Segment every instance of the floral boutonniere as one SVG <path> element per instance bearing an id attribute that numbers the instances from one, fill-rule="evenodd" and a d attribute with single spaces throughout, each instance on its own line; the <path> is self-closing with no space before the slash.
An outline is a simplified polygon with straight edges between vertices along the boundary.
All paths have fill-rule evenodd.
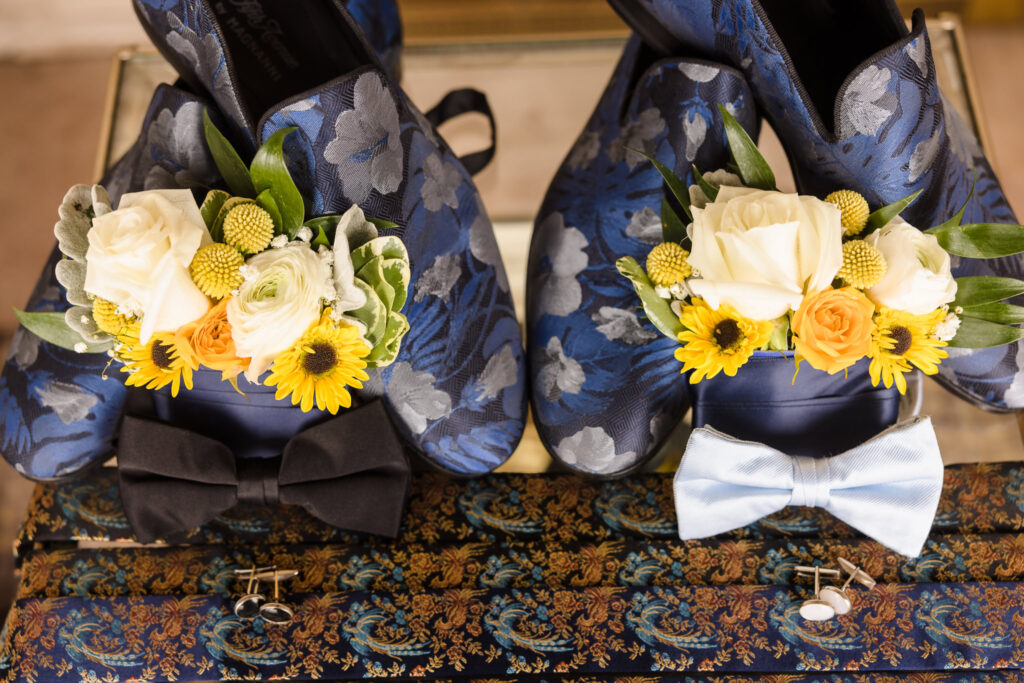
<path id="1" fill-rule="evenodd" d="M 192 373 L 203 367 L 218 371 L 237 388 L 237 376 L 278 388 L 275 398 L 333 413 L 352 404 L 348 388 L 361 388 L 367 370 L 393 363 L 409 326 L 403 313 L 410 279 L 409 256 L 400 238 L 378 232 L 396 225 L 367 217 L 355 204 L 344 213 L 307 218 L 303 199 L 286 167 L 282 143 L 294 128 L 277 131 L 262 145 L 249 166 L 205 115 L 206 143 L 230 192 L 212 189 L 198 206 L 190 190 L 153 190 L 124 195 L 115 211 L 102 186 L 75 185 L 64 198 L 55 230 L 64 258 L 56 266 L 56 278 L 66 289 L 70 308 L 64 313 L 18 313 L 19 321 L 44 340 L 80 352 L 107 352 L 121 367 L 127 385 L 156 389 L 170 385 L 172 395 L 193 387 Z"/>
<path id="2" fill-rule="evenodd" d="M 997 277 L 952 277 L 950 256 L 996 258 L 1024 252 L 1024 225 L 961 224 L 967 203 L 946 223 L 921 232 L 898 215 L 917 198 L 915 194 L 873 211 L 861 194 L 842 189 L 823 198 L 778 192 L 772 170 L 740 124 L 722 107 L 733 167 L 704 174 L 693 167 L 695 183 L 688 187 L 672 171 L 645 153 L 662 175 L 670 191 L 662 203 L 663 242 L 652 248 L 643 267 L 630 256 L 617 261 L 618 272 L 631 280 L 647 316 L 662 333 L 679 343 L 675 356 L 693 384 L 722 372 L 733 377 L 756 351 L 792 352 L 798 364 L 805 359 L 813 368 L 835 374 L 868 357 L 871 382 L 906 391 L 905 374 L 915 368 L 935 375 L 948 347 L 979 348 L 1008 344 L 1024 337 L 1024 308 L 1002 300 L 1024 293 L 1024 281 Z"/>

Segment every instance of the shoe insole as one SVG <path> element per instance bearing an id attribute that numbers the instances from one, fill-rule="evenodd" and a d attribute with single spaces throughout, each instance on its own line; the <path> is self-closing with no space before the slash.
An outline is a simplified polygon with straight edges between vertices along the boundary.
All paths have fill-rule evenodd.
<path id="1" fill-rule="evenodd" d="M 243 107 L 254 123 L 272 106 L 286 99 L 373 62 L 362 42 L 342 16 L 332 0 L 213 0 L 210 4 L 216 16 L 226 43 L 226 52 L 231 55 L 234 84 L 243 101 Z"/>
<path id="2" fill-rule="evenodd" d="M 810 100 L 809 104 L 816 109 L 824 125 L 831 130 L 835 119 L 834 112 L 836 96 L 845 79 L 860 63 L 907 35 L 899 14 L 891 0 L 760 0 L 760 4 L 790 57 L 794 69 Z"/>

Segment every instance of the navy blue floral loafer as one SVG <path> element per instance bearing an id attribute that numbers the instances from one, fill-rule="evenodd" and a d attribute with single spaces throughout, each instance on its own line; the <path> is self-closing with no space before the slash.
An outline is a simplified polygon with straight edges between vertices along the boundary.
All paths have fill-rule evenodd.
<path id="1" fill-rule="evenodd" d="M 340 214 L 357 204 L 382 227 L 380 237 L 398 236 L 408 253 L 410 285 L 403 312 L 410 326 L 395 361 L 382 370 L 371 369 L 354 396 L 357 404 L 382 399 L 402 440 L 438 467 L 458 474 L 481 474 L 505 462 L 520 439 L 526 414 L 523 351 L 506 278 L 489 219 L 465 167 L 437 135 L 430 121 L 411 104 L 341 3 L 316 4 L 315 18 L 304 13 L 301 28 L 285 17 L 293 8 L 287 3 L 262 3 L 265 20 L 294 31 L 283 33 L 274 58 L 292 55 L 318 63 L 293 82 L 285 61 L 276 65 L 289 78 L 275 81 L 261 71 L 240 32 L 222 26 L 248 26 L 253 16 L 216 15 L 209 4 L 187 3 L 136 4 L 151 35 L 166 54 L 176 50 L 186 83 L 210 74 L 210 81 L 199 81 L 213 100 L 208 110 L 219 128 L 233 138 L 243 155 L 287 127 L 284 154 L 308 215 Z M 4 455 L 25 474 L 36 478 L 65 478 L 108 455 L 125 394 L 119 378 L 110 378 L 84 411 L 55 413 L 60 396 L 39 400 L 32 382 L 49 381 L 72 387 L 101 385 L 104 362 L 56 349 L 69 357 L 53 372 L 31 379 L 24 371 L 28 363 L 5 370 L 5 435 L 13 432 L 19 448 L 4 447 Z M 167 108 L 154 101 L 143 135 L 128 156 L 107 175 L 112 196 L 148 187 L 217 187 L 218 169 L 204 149 L 203 100 L 180 90 L 166 87 Z M 36 309 L 61 306 L 61 290 L 47 283 L 34 299 Z M 21 339 L 32 335 L 22 332 L 15 350 L 23 359 L 50 345 Z M 50 444 L 62 453 L 48 465 L 38 452 Z M 74 449 L 51 442 L 81 440 Z"/>
<path id="2" fill-rule="evenodd" d="M 1017 223 L 1016 218 L 973 132 L 940 92 L 923 13 L 915 11 L 909 31 L 893 0 L 846 2 L 837 0 L 609 0 L 612 5 L 645 40 L 663 54 L 696 54 L 739 67 L 745 74 L 759 109 L 783 142 L 800 192 L 821 197 L 845 188 L 862 194 L 871 206 L 883 206 L 920 192 L 901 216 L 922 230 L 944 223 L 966 205 L 963 223 Z M 986 409 L 1007 410 L 1024 407 L 1024 356 L 1018 343 L 992 349 L 952 350 L 936 379 L 959 396 Z M 1024 261 L 1018 256 L 984 261 L 959 257 L 954 262 L 954 275 L 1023 276 Z"/>
<path id="3" fill-rule="evenodd" d="M 645 155 L 651 156 L 692 183 L 691 167 L 725 168 L 729 156 L 719 104 L 723 104 L 755 137 L 760 123 L 743 76 L 735 69 L 700 60 L 656 57 L 638 37 L 632 37 L 597 108 L 553 180 L 536 221 L 530 255 L 528 277 L 528 346 L 534 415 L 541 438 L 557 459 L 577 470 L 603 476 L 625 473 L 649 460 L 683 414 L 688 406 L 686 382 L 679 374 L 664 371 L 673 364 L 676 344 L 658 334 L 653 325 L 639 314 L 632 285 L 616 271 L 615 260 L 621 255 L 630 255 L 642 262 L 662 239 L 661 208 L 664 196 L 662 177 Z"/>

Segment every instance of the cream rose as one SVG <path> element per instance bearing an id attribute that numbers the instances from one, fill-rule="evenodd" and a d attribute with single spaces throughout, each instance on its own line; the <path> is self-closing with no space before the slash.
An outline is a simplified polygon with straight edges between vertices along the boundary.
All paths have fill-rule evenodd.
<path id="1" fill-rule="evenodd" d="M 800 307 L 804 294 L 829 287 L 842 264 L 842 229 L 839 209 L 814 197 L 722 185 L 715 201 L 693 211 L 693 222 L 687 229 L 693 245 L 688 261 L 699 273 L 699 279 L 690 279 L 688 283 L 694 295 L 701 297 L 715 310 L 722 304 L 732 305 L 741 315 L 754 320 L 772 320 Z"/>
<path id="2" fill-rule="evenodd" d="M 245 377 L 254 382 L 268 369 L 276 356 L 291 347 L 321 315 L 322 300 L 333 296 L 331 267 L 304 243 L 294 242 L 282 248 L 265 251 L 251 258 L 244 267 L 248 276 L 226 307 L 237 356 L 252 358 Z"/>
<path id="3" fill-rule="evenodd" d="M 212 242 L 191 192 L 187 190 L 161 190 L 127 194 L 122 197 L 118 210 L 96 217 L 88 234 L 87 265 L 84 289 L 91 294 L 108 300 L 141 316 L 140 342 L 146 343 L 155 332 L 176 330 L 182 325 L 202 317 L 210 307 L 210 301 L 192 281 L 187 269 L 199 247 Z"/>
<path id="4" fill-rule="evenodd" d="M 923 233 L 898 216 L 885 226 L 869 235 L 865 241 L 879 249 L 885 258 L 887 265 L 886 274 L 878 284 L 866 292 L 868 296 L 874 303 L 918 315 L 926 314 L 955 299 L 957 287 L 951 272 L 950 256 L 940 245 L 934 236 Z"/>

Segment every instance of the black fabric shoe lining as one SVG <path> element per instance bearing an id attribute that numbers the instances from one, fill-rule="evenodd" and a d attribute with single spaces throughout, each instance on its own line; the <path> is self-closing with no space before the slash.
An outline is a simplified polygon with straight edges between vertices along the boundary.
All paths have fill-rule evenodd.
<path id="1" fill-rule="evenodd" d="M 374 58 L 365 51 L 363 42 L 353 31 L 331 1 L 322 0 L 216 0 L 210 3 L 226 43 L 225 52 L 230 55 L 234 84 L 243 101 L 243 107 L 254 123 L 269 108 L 288 98 L 373 62 Z"/>
<path id="2" fill-rule="evenodd" d="M 760 0 L 761 6 L 789 56 L 796 74 L 823 122 L 833 122 L 836 97 L 846 77 L 867 59 L 905 36 L 906 31 L 890 0 Z"/>

